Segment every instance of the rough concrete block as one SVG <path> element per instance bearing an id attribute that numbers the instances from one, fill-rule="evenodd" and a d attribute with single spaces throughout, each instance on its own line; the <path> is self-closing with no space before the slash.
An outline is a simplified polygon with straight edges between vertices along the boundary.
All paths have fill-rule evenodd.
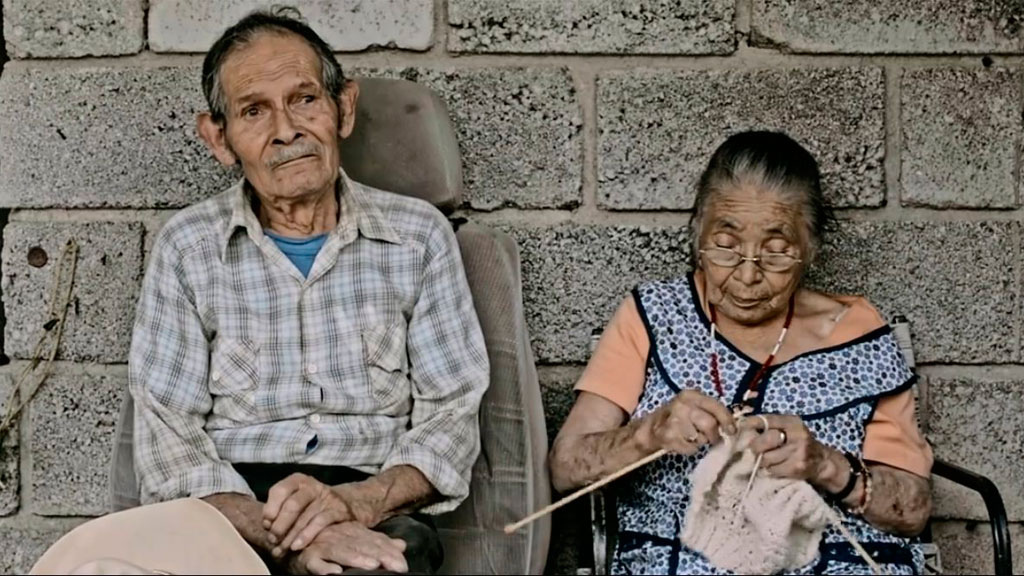
<path id="1" fill-rule="evenodd" d="M 9 63 L 0 79 L 0 134 L 0 205 L 7 207 L 82 207 L 147 208 L 180 207 L 208 197 L 230 186 L 237 177 L 214 160 L 194 133 L 195 115 L 206 108 L 200 88 L 200 73 L 197 67 L 112 68 L 52 68 L 37 71 L 25 63 Z"/>
<path id="2" fill-rule="evenodd" d="M 940 548 L 944 574 L 994 574 L 992 539 L 991 531 L 987 523 L 981 523 L 950 521 L 939 521 L 932 524 L 933 538 Z M 1024 549 L 1018 543 L 1024 541 L 1024 525 L 1014 522 L 1010 527 L 1010 539 L 1012 543 L 1014 573 L 1020 573 L 1020 567 L 1024 565 Z"/>
<path id="3" fill-rule="evenodd" d="M 933 443 L 936 457 L 964 467 L 986 476 L 995 483 L 1000 490 L 1011 521 L 1024 519 L 1024 496 L 1020 488 L 1024 483 L 1024 464 L 1020 458 L 1020 448 L 1024 443 L 1024 421 L 1019 417 L 1024 411 L 1024 381 L 957 379 L 933 378 L 929 379 L 929 437 Z M 940 517 L 963 519 L 988 519 L 980 495 L 944 481 L 936 484 L 936 512 Z"/>
<path id="4" fill-rule="evenodd" d="M 811 53 L 971 53 L 997 52 L 1020 53 L 1022 48 L 1021 26 L 1024 18 L 1020 3 L 1015 0 L 999 0 L 979 2 L 966 2 L 959 0 L 922 0 L 907 2 L 900 0 L 823 2 L 816 0 L 753 0 L 751 24 L 752 45 L 778 47 L 785 51 Z"/>
<path id="5" fill-rule="evenodd" d="M 598 124 L 598 203 L 609 209 L 691 209 L 697 182 L 715 148 L 730 134 L 751 129 L 784 130 L 805 146 L 820 162 L 826 195 L 838 206 L 878 206 L 884 202 L 884 83 L 881 68 L 841 68 L 827 69 L 670 71 L 654 70 L 606 73 L 599 76 L 597 88 Z"/>
<path id="6" fill-rule="evenodd" d="M 566 69 L 506 68 L 442 70 L 416 68 L 354 69 L 354 76 L 405 78 L 429 86 L 444 99 L 455 126 L 462 159 L 465 191 L 464 202 L 475 209 L 490 210 L 506 206 L 529 208 L 572 208 L 581 202 L 582 121 L 571 76 Z"/>
<path id="7" fill-rule="evenodd" d="M 68 531 L 81 522 L 80 520 L 67 520 L 44 522 L 24 517 L 5 519 L 0 528 L 0 574 L 27 574 L 40 556 L 55 542 Z"/>
<path id="8" fill-rule="evenodd" d="M 19 431 L 17 421 L 11 430 L 0 436 L 0 516 L 6 516 L 16 513 L 19 507 L 19 488 L 20 484 L 19 465 Z M 17 399 L 11 397 L 14 390 L 14 380 L 8 375 L 0 375 L 0 419 L 5 415 L 10 402 Z"/>
<path id="9" fill-rule="evenodd" d="M 11 358 L 30 358 L 44 324 L 51 318 L 48 314 L 55 275 L 66 242 L 73 237 L 80 247 L 73 293 L 58 358 L 77 361 L 126 362 L 137 295 L 143 274 L 142 259 L 143 226 L 139 223 L 109 222 L 69 223 L 11 222 L 4 231 L 2 291 L 7 320 L 5 331 L 5 351 Z"/>
<path id="10" fill-rule="evenodd" d="M 525 312 L 534 350 L 539 364 L 585 362 L 589 357 L 589 345 L 592 330 L 602 331 L 614 311 L 634 286 L 645 280 L 670 277 L 684 273 L 689 254 L 685 227 L 611 226 L 583 226 L 572 223 L 543 227 L 522 227 L 499 225 L 517 239 L 521 251 Z"/>
<path id="11" fill-rule="evenodd" d="M 32 511 L 39 515 L 98 516 L 109 511 L 108 487 L 111 457 L 119 412 L 127 385 L 127 375 L 99 375 L 79 373 L 57 373 L 50 377 L 32 405 L 31 418 L 32 485 L 33 489 Z"/>
<path id="12" fill-rule="evenodd" d="M 664 54 L 728 54 L 735 50 L 734 17 L 734 2 L 728 0 L 660 2 L 645 0 L 626 5 L 610 0 L 508 2 L 501 0 L 448 0 L 449 50 L 459 52 Z"/>
<path id="13" fill-rule="evenodd" d="M 810 274 L 811 284 L 832 292 L 864 294 L 889 321 L 896 313 L 905 315 L 911 323 L 917 362 L 970 363 L 1010 363 L 1018 361 L 1020 354 L 1018 333 L 1019 263 L 1015 255 L 1019 226 L 1011 222 L 850 222 L 842 225 Z"/>
<path id="14" fill-rule="evenodd" d="M 566 366 L 544 368 L 539 376 L 541 392 L 549 443 L 553 442 L 564 422 L 575 400 L 575 395 L 573 388 L 583 371 L 583 367 Z"/>
<path id="15" fill-rule="evenodd" d="M 358 51 L 373 46 L 384 46 L 426 51 L 432 43 L 434 1 L 430 0 L 376 0 L 369 2 L 358 0 L 343 0 L 328 2 L 317 0 L 298 0 L 287 3 L 299 9 L 303 18 L 336 51 Z M 222 0 L 215 2 L 200 0 L 151 0 L 149 15 L 149 40 L 151 49 L 157 52 L 206 52 L 221 33 L 248 13 L 259 8 L 266 8 L 268 3 L 255 0 Z"/>
<path id="16" fill-rule="evenodd" d="M 87 2 L 70 2 L 59 0 L 3 0 L 4 34 L 9 55 L 13 58 L 59 58 L 135 54 L 142 50 L 144 43 L 144 13 L 143 0 L 91 0 Z"/>
<path id="17" fill-rule="evenodd" d="M 904 71 L 902 83 L 902 201 L 904 205 L 979 208 L 1012 208 L 1017 206 L 1017 167 L 1020 154 L 1022 85 L 1024 76 L 1019 70 L 998 69 L 988 70 L 925 69 Z"/>

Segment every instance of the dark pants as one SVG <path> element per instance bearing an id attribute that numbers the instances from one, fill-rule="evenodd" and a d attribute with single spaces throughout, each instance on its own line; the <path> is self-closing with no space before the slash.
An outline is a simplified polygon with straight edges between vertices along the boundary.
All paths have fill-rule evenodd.
<path id="1" fill-rule="evenodd" d="M 372 528 L 390 537 L 404 540 L 406 544 L 404 555 L 408 565 L 410 574 L 435 574 L 443 561 L 443 550 L 435 527 L 430 517 L 422 514 L 412 514 L 392 517 Z M 268 492 L 272 486 L 293 473 L 300 473 L 308 475 L 327 485 L 335 485 L 365 480 L 370 475 L 347 467 L 294 464 L 251 464 L 237 463 L 233 466 L 245 479 L 259 501 L 266 502 Z M 383 570 L 366 571 L 346 568 L 344 574 L 394 574 Z M 272 573 L 280 573 L 280 569 L 263 557 Z"/>

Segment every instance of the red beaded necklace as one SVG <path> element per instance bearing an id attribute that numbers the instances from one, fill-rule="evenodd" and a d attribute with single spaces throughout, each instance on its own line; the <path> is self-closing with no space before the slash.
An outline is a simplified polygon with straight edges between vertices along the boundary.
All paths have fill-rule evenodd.
<path id="1" fill-rule="evenodd" d="M 740 404 L 732 406 L 734 413 L 739 414 L 746 414 L 754 410 L 749 401 L 758 396 L 757 388 L 767 370 L 772 364 L 782 344 L 790 326 L 794 313 L 795 293 L 789 299 L 787 315 L 779 337 L 772 351 L 748 385 Z M 718 395 L 724 402 L 725 394 L 719 369 L 718 355 L 715 346 L 715 337 L 717 317 L 715 306 L 708 301 L 711 322 L 709 347 L 710 351 L 710 367 L 712 380 Z"/>

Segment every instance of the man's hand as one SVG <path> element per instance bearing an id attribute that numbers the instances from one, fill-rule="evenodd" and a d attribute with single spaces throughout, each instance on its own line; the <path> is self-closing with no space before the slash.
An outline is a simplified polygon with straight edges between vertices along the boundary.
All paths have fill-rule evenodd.
<path id="1" fill-rule="evenodd" d="M 235 493 L 219 493 L 202 498 L 209 504 L 213 506 L 230 521 L 236 530 L 250 545 L 259 550 L 270 551 L 275 546 L 270 540 L 270 535 L 261 525 L 262 504 L 251 496 Z"/>
<path id="2" fill-rule="evenodd" d="M 355 521 L 370 526 L 373 522 L 373 515 L 366 505 L 348 494 L 345 486 L 331 487 L 307 475 L 295 473 L 274 485 L 268 492 L 268 499 L 263 508 L 263 527 L 270 532 L 270 539 L 274 546 L 272 553 L 275 557 L 279 557 L 289 550 L 298 551 L 314 540 L 324 528 L 336 523 Z"/>
<path id="3" fill-rule="evenodd" d="M 357 522 L 346 522 L 332 525 L 322 530 L 305 549 L 290 558 L 287 568 L 291 574 L 339 574 L 349 567 L 370 570 L 381 569 L 396 572 L 408 572 L 408 567 L 403 554 L 407 544 L 402 540 L 390 538 L 382 533 L 375 532 Z"/>

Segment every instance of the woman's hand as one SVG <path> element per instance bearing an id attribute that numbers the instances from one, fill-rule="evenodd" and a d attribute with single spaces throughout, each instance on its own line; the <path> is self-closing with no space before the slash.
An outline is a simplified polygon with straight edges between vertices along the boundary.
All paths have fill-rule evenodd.
<path id="1" fill-rule="evenodd" d="M 752 429 L 761 432 L 751 443 L 749 447 L 754 454 L 762 456 L 761 467 L 769 474 L 776 477 L 803 480 L 831 492 L 839 491 L 845 483 L 849 476 L 838 478 L 842 466 L 836 466 L 837 457 L 845 463 L 845 458 L 837 451 L 817 441 L 799 416 L 791 415 L 764 414 L 745 417 L 739 424 L 740 429 Z"/>
<path id="2" fill-rule="evenodd" d="M 716 444 L 721 438 L 721 431 L 730 436 L 737 431 L 732 414 L 723 404 L 699 391 L 690 389 L 681 392 L 673 400 L 659 408 L 643 420 L 644 424 L 639 431 L 642 440 L 652 452 L 661 448 L 677 454 L 692 455 L 704 444 Z"/>

